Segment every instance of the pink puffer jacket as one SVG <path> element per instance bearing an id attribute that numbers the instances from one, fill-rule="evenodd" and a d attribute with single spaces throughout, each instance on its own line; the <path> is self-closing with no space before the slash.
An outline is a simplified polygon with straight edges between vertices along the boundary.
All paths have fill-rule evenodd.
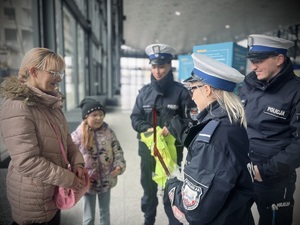
<path id="1" fill-rule="evenodd" d="M 21 225 L 26 224 L 47 222 L 51 220 L 57 211 L 53 198 L 54 190 L 56 186 L 71 187 L 75 179 L 75 175 L 68 170 L 63 158 L 56 135 L 49 123 L 49 121 L 55 124 L 58 129 L 65 148 L 67 152 L 68 159 L 73 167 L 83 165 L 84 161 L 81 153 L 73 142 L 69 133 L 66 120 L 61 109 L 62 105 L 61 97 L 59 94 L 55 97 L 44 93 L 33 87 L 30 87 L 20 83 L 16 78 L 12 76 L 2 83 L 0 89 L 1 96 L 5 98 L 1 109 L 0 120 L 3 139 L 11 158 L 7 176 L 7 196 L 12 210 L 12 214 L 14 221 Z"/>

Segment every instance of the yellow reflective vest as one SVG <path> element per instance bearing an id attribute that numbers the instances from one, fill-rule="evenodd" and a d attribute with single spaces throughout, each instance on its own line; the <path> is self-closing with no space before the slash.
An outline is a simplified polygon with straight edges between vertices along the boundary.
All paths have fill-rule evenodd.
<path id="1" fill-rule="evenodd" d="M 176 139 L 170 134 L 166 136 L 160 135 L 162 128 L 158 126 L 156 128 L 156 146 L 164 162 L 170 173 L 171 174 L 175 171 L 178 166 L 176 165 L 177 157 L 175 142 Z M 153 177 L 153 179 L 157 184 L 163 188 L 165 187 L 165 184 L 167 179 L 167 175 L 161 163 L 158 158 L 159 157 L 155 157 L 156 162 L 155 173 Z M 145 133 L 141 133 L 141 138 L 140 140 L 145 143 L 151 152 L 151 155 L 154 156 L 154 137 L 153 132 L 149 133 L 150 132 L 143 132 Z"/>

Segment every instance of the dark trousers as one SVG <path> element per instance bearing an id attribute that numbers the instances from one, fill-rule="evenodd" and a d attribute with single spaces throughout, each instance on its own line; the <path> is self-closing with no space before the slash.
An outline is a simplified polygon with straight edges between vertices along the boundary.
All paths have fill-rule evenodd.
<path id="1" fill-rule="evenodd" d="M 147 147 L 143 142 L 139 142 L 139 154 L 141 157 L 141 161 L 140 165 L 141 171 L 141 177 L 140 181 L 143 189 L 143 195 L 141 199 L 141 209 L 144 214 L 145 224 L 149 225 L 153 225 L 155 222 L 156 213 L 158 203 L 157 190 L 158 190 L 157 183 L 153 181 L 152 177 L 155 170 L 155 164 L 156 166 L 155 158 L 151 155 L 150 151 Z M 169 220 L 169 225 L 182 225 L 174 216 L 171 207 L 170 202 L 163 200 L 164 208 Z"/>
<path id="2" fill-rule="evenodd" d="M 60 225 L 61 212 L 62 211 L 58 210 L 54 217 L 48 222 L 42 223 L 34 223 L 30 225 Z M 15 222 L 14 222 L 10 225 L 19 225 Z"/>
<path id="3" fill-rule="evenodd" d="M 255 200 L 259 214 L 259 225 L 291 225 L 293 218 L 293 213 L 294 201 L 293 196 L 295 189 L 296 173 L 292 173 L 292 174 L 283 178 L 279 180 L 274 180 L 274 182 L 269 181 L 267 182 L 259 182 L 255 181 L 254 184 Z"/>

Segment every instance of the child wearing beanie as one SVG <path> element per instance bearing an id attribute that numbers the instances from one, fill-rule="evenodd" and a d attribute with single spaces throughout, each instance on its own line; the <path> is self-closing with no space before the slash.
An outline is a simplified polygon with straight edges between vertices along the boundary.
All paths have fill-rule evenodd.
<path id="1" fill-rule="evenodd" d="M 95 211 L 96 197 L 98 197 L 99 208 L 100 212 L 100 225 L 110 225 L 110 189 L 116 185 L 117 181 L 117 176 L 123 173 L 127 167 L 122 148 L 113 130 L 109 128 L 108 124 L 104 122 L 106 112 L 103 106 L 96 100 L 89 98 L 84 98 L 81 103 L 80 106 L 82 110 L 82 117 L 83 121 L 71 135 L 73 140 L 80 150 L 84 157 L 85 163 L 85 167 L 87 170 L 90 177 L 91 185 L 90 189 L 83 197 L 83 225 L 90 225 L 95 224 Z"/>

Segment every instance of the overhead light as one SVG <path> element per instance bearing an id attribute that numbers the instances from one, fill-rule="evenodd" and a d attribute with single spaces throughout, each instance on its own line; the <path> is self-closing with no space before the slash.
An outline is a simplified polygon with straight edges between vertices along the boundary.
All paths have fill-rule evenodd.
<path id="1" fill-rule="evenodd" d="M 177 11 L 176 10 L 175 15 L 180 16 L 181 14 L 181 12 Z"/>
<path id="2" fill-rule="evenodd" d="M 203 37 L 203 41 L 207 41 L 207 37 Z"/>
<path id="3" fill-rule="evenodd" d="M 228 29 L 230 28 L 230 25 L 225 25 L 225 28 Z"/>

